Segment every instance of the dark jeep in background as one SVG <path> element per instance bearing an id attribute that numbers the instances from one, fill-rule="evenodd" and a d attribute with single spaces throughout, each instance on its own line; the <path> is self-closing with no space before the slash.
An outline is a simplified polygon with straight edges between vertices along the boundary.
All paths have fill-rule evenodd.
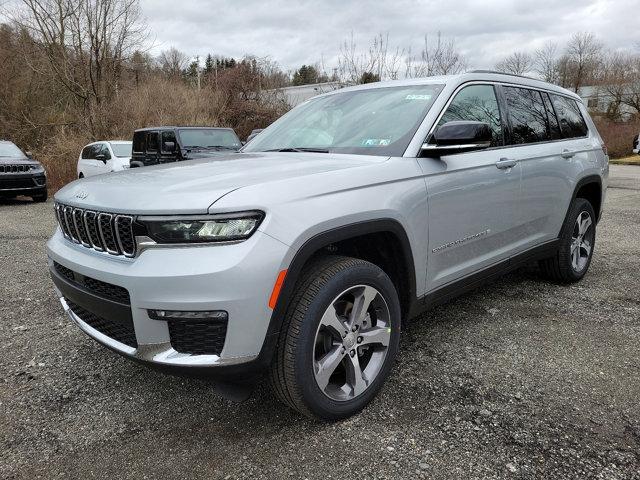
<path id="1" fill-rule="evenodd" d="M 133 137 L 133 151 L 130 163 L 131 167 L 139 167 L 207 157 L 239 150 L 243 145 L 233 129 L 229 128 L 164 126 L 147 128 L 136 130 Z"/>
<path id="2" fill-rule="evenodd" d="M 47 200 L 46 174 L 42 165 L 38 162 L 32 159 L 29 153 L 25 153 L 12 142 L 0 140 L 0 197 L 7 198 L 11 198 L 21 195 L 31 197 L 34 201 L 43 202 Z"/>

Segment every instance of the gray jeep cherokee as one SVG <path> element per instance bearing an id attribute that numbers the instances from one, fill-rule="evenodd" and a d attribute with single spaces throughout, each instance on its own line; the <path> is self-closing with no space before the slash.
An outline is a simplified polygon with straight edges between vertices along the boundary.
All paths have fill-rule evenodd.
<path id="1" fill-rule="evenodd" d="M 303 414 L 331 420 L 347 417 L 362 409 L 383 386 L 397 354 L 402 323 L 432 306 L 526 262 L 537 261 L 546 276 L 559 283 L 577 282 L 586 274 L 591 260 L 608 177 L 608 158 L 601 139 L 579 97 L 565 89 L 532 79 L 480 71 L 454 76 L 368 84 L 317 96 L 284 115 L 237 153 L 114 173 L 76 181 L 56 193 L 55 212 L 60 226 L 47 244 L 50 271 L 63 307 L 80 329 L 103 345 L 131 359 L 166 370 L 214 377 L 215 384 L 245 393 L 258 378 L 267 374 L 278 398 Z"/>

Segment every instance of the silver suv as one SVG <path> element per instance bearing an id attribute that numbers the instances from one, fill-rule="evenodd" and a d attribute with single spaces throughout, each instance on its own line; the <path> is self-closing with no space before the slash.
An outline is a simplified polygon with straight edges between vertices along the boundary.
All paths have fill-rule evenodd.
<path id="1" fill-rule="evenodd" d="M 55 210 L 60 227 L 46 245 L 51 274 L 64 310 L 83 331 L 103 345 L 131 359 L 176 372 L 209 375 L 228 392 L 244 397 L 257 379 L 267 374 L 278 398 L 303 414 L 330 420 L 351 416 L 372 400 L 388 376 L 397 353 L 402 323 L 431 307 L 525 262 L 538 261 L 545 276 L 560 283 L 579 281 L 590 265 L 608 177 L 608 158 L 601 139 L 580 99 L 569 91 L 532 79 L 481 71 L 455 76 L 387 82 L 347 88 L 311 99 L 283 116 L 237 153 L 120 172 L 76 181 L 56 193 Z"/>

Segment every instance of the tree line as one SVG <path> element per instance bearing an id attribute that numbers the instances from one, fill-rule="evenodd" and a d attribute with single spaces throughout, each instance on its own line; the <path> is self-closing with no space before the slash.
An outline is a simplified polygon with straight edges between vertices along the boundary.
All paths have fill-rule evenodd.
<path id="1" fill-rule="evenodd" d="M 366 83 L 381 80 L 453 74 L 468 70 L 470 62 L 457 46 L 455 40 L 438 32 L 426 35 L 419 49 L 392 45 L 388 35 L 378 34 L 365 46 L 357 45 L 353 33 L 337 46 L 337 54 L 332 67 L 327 68 L 323 59 L 287 72 L 271 59 L 252 56 L 234 58 L 212 52 L 202 58 L 195 58 L 172 47 L 152 56 L 149 49 L 148 27 L 140 16 L 139 0 L 17 0 L 2 12 L 7 20 L 0 25 L 0 136 L 11 139 L 26 149 L 32 150 L 48 169 L 52 186 L 58 186 L 74 178 L 77 155 L 82 145 L 97 139 L 130 139 L 134 129 L 156 124 L 215 125 L 233 127 L 243 138 L 254 128 L 263 128 L 291 107 L 273 90 L 285 86 L 334 81 L 344 84 Z M 534 52 L 514 52 L 496 66 L 500 70 L 518 74 L 531 74 L 573 89 L 589 84 L 602 85 L 621 105 L 626 102 L 637 110 L 640 106 L 640 87 L 629 95 L 629 85 L 640 85 L 640 64 L 637 55 L 610 52 L 591 34 L 579 33 L 563 48 L 551 43 Z"/>

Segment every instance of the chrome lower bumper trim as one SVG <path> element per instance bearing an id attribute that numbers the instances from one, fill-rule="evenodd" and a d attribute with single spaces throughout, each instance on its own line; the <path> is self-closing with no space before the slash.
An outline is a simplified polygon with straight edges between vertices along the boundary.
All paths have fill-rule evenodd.
<path id="1" fill-rule="evenodd" d="M 60 301 L 65 311 L 70 318 L 83 332 L 103 345 L 115 350 L 125 356 L 161 365 L 187 367 L 218 367 L 243 364 L 256 359 L 258 355 L 229 358 L 222 358 L 217 355 L 192 355 L 178 352 L 173 349 L 170 343 L 140 345 L 136 349 L 115 340 L 103 334 L 86 323 L 73 313 L 62 296 Z"/>

